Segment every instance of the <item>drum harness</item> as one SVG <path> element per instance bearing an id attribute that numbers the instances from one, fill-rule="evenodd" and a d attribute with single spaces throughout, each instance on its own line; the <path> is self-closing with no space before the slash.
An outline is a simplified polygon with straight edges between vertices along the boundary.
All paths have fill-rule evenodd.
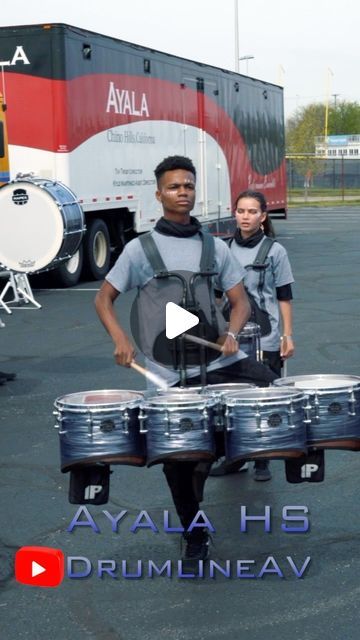
<path id="1" fill-rule="evenodd" d="M 244 269 L 248 270 L 252 269 L 255 271 L 259 272 L 259 279 L 257 287 L 257 291 L 259 296 L 259 305 L 256 301 L 253 296 L 245 286 L 251 307 L 251 314 L 249 321 L 254 322 L 260 326 L 262 337 L 271 334 L 271 325 L 268 313 L 266 309 L 263 291 L 265 280 L 265 273 L 267 266 L 265 261 L 271 248 L 276 240 L 272 238 L 265 236 L 254 260 L 252 264 L 245 265 Z M 229 313 L 229 308 L 228 303 L 226 303 L 223 310 L 226 318 Z M 234 239 L 235 238 L 231 238 L 228 243 L 229 249 Z"/>
<path id="2" fill-rule="evenodd" d="M 188 283 L 183 274 L 176 271 L 169 271 L 165 265 L 151 233 L 142 235 L 139 239 L 146 256 L 154 272 L 154 279 L 169 279 L 174 278 L 181 282 L 182 288 L 182 295 L 179 306 L 199 317 L 199 324 L 188 332 L 215 342 L 219 335 L 219 330 L 213 292 L 212 277 L 216 275 L 215 266 L 215 254 L 214 239 L 210 234 L 199 231 L 202 241 L 202 249 L 199 272 L 192 273 Z M 179 370 L 181 386 L 187 386 L 186 368 L 190 365 L 200 365 L 201 379 L 202 386 L 206 384 L 206 366 L 219 355 L 201 345 L 190 344 L 179 336 L 170 341 L 166 338 L 164 329 L 158 335 L 155 341 L 153 351 L 158 361 L 169 364 L 166 353 L 171 352 L 172 365 L 175 370 Z M 196 280 L 204 277 L 206 281 L 210 304 L 211 321 L 209 322 L 196 296 Z"/>

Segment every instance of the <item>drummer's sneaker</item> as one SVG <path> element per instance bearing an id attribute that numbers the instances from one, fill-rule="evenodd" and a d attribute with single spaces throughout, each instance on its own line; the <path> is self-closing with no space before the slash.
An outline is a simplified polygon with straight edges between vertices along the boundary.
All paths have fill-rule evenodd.
<path id="1" fill-rule="evenodd" d="M 203 531 L 193 531 L 189 533 L 184 533 L 183 536 L 186 542 L 186 547 L 182 559 L 182 572 L 199 574 L 199 561 L 208 559 L 209 554 L 209 535 L 206 530 Z"/>
<path id="2" fill-rule="evenodd" d="M 222 476 L 239 472 L 246 472 L 249 467 L 248 463 L 242 460 L 237 461 L 232 463 L 227 462 L 225 458 L 223 457 L 217 461 L 213 464 L 209 474 L 210 476 L 215 477 Z"/>
<path id="3" fill-rule="evenodd" d="M 269 466 L 269 461 L 267 460 L 256 460 L 254 464 L 254 480 L 259 481 L 266 481 L 271 480 L 272 476 Z"/>

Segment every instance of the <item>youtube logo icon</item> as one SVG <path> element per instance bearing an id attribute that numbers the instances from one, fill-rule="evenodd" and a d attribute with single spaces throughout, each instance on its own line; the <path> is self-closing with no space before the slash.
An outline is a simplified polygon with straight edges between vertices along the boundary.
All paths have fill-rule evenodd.
<path id="1" fill-rule="evenodd" d="M 55 587 L 60 585 L 64 577 L 64 555 L 61 550 L 48 547 L 31 546 L 21 547 L 17 552 L 15 556 L 15 579 L 20 583 L 32 586 L 43 587 Z"/>

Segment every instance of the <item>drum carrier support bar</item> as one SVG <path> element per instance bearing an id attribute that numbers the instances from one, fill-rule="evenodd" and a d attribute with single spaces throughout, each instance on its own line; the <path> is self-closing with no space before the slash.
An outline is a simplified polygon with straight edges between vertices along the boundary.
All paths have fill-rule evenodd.
<path id="1" fill-rule="evenodd" d="M 145 234 L 139 238 L 144 252 L 154 271 L 154 278 L 168 278 L 173 277 L 177 278 L 181 281 L 183 289 L 183 294 L 181 302 L 181 306 L 192 313 L 196 313 L 200 308 L 196 301 L 194 281 L 198 277 L 206 277 L 209 293 L 211 292 L 211 277 L 218 274 L 214 270 L 215 258 L 214 239 L 210 234 L 199 231 L 202 241 L 202 251 L 200 261 L 200 271 L 193 274 L 189 284 L 190 291 L 192 302 L 189 306 L 189 294 L 187 284 L 185 279 L 181 274 L 174 271 L 168 271 L 154 240 L 151 235 L 151 233 Z M 179 371 L 181 386 L 187 387 L 186 362 L 186 349 L 185 342 L 180 337 L 175 338 L 174 364 L 174 369 Z M 200 369 L 201 382 L 204 387 L 207 381 L 206 374 L 206 348 L 199 343 Z M 215 309 L 210 303 L 211 313 L 211 321 L 217 325 Z M 203 338 L 205 338 L 204 328 L 201 321 L 198 326 Z"/>

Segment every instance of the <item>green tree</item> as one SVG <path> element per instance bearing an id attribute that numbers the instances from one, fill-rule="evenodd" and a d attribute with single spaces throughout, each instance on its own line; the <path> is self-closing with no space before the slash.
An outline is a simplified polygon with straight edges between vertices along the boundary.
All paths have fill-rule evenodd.
<path id="1" fill-rule="evenodd" d="M 286 153 L 290 155 L 315 154 L 315 137 L 325 135 L 325 105 L 321 103 L 313 103 L 305 107 L 298 108 L 293 116 L 289 118 L 286 124 Z M 328 122 L 327 135 L 360 134 L 360 104 L 356 102 L 341 101 L 336 105 L 331 105 L 328 110 Z"/>
<path id="2" fill-rule="evenodd" d="M 326 106 L 321 103 L 313 103 L 305 107 L 298 108 L 293 116 L 289 118 L 286 124 L 286 154 L 291 157 L 290 161 L 297 173 L 304 176 L 305 199 L 307 196 L 307 190 L 311 182 L 311 177 L 320 171 L 322 166 L 320 159 L 315 157 L 315 151 L 316 137 L 325 135 L 325 128 Z M 337 104 L 333 104 L 328 107 L 327 135 L 343 135 L 360 134 L 360 103 L 342 101 Z"/>
<path id="3" fill-rule="evenodd" d="M 304 107 L 298 108 L 293 116 L 288 119 L 286 126 L 286 153 L 292 155 L 311 154 L 315 154 L 315 137 L 324 134 L 325 112 L 325 105 L 318 103 L 314 103 Z"/>
<path id="4" fill-rule="evenodd" d="M 360 134 L 360 104 L 356 102 L 341 101 L 337 104 L 333 105 L 329 108 L 328 131 L 328 135 L 333 135 Z"/>
<path id="5" fill-rule="evenodd" d="M 304 107 L 298 108 L 293 116 L 288 119 L 286 126 L 286 154 L 292 156 L 291 161 L 297 172 L 307 178 L 304 182 L 306 193 L 312 175 L 316 174 L 320 169 L 320 165 L 319 160 L 315 158 L 315 137 L 324 135 L 325 117 L 325 105 L 318 103 L 314 103 Z"/>

